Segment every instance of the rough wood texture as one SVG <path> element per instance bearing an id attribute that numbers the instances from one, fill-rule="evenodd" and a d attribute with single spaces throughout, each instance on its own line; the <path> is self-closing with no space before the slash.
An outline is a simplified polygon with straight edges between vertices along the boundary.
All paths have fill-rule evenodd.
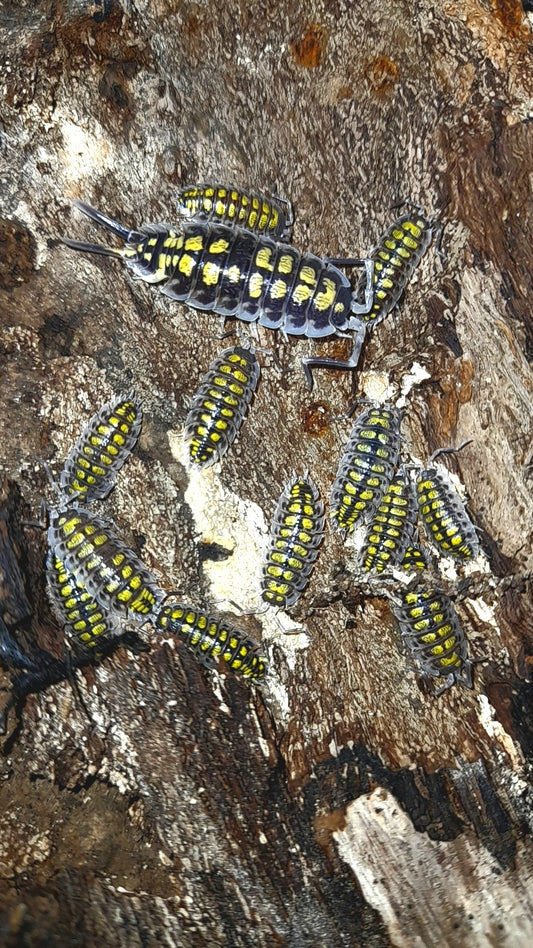
<path id="1" fill-rule="evenodd" d="M 414 455 L 424 459 L 438 446 L 473 440 L 449 465 L 464 483 L 488 559 L 478 596 L 458 603 L 473 653 L 488 660 L 475 668 L 473 693 L 457 687 L 434 700 L 411 671 L 385 600 L 359 590 L 353 579 L 354 551 L 329 532 L 311 584 L 294 615 L 309 632 L 290 636 L 265 616 L 244 615 L 238 623 L 264 642 L 274 671 L 270 694 L 206 672 L 182 648 L 152 640 L 150 653 L 132 656 L 123 650 L 77 676 L 78 696 L 67 681 L 28 699 L 5 739 L 0 790 L 0 940 L 4 945 L 363 946 L 530 945 L 533 937 L 531 894 L 532 621 L 529 574 L 533 559 L 531 506 L 533 322 L 531 318 L 533 126 L 533 18 L 514 0 L 377 3 L 272 3 L 84 2 L 4 2 L 0 11 L 3 99 L 1 126 L 0 296 L 2 495 L 0 529 L 2 614 L 22 645 L 62 655 L 62 634 L 50 613 L 44 590 L 45 533 L 20 522 L 37 519 L 41 497 L 52 498 L 43 461 L 56 473 L 83 423 L 110 396 L 134 389 L 143 397 L 146 415 L 140 444 L 105 508 L 164 585 L 197 603 L 229 598 L 250 609 L 266 527 L 287 474 L 308 468 L 326 497 L 350 425 L 339 417 L 361 393 L 407 390 L 404 433 Z M 390 205 L 408 195 L 439 215 L 446 261 L 429 250 L 398 314 L 389 318 L 366 343 L 361 374 L 317 372 L 312 396 L 305 387 L 299 359 L 317 351 L 344 357 L 350 342 L 276 341 L 280 360 L 295 371 L 281 377 L 268 357 L 247 424 L 220 468 L 192 475 L 185 469 L 179 431 L 197 381 L 221 346 L 214 318 L 185 309 L 131 278 L 117 261 L 80 256 L 58 243 L 60 235 L 99 240 L 100 236 L 69 204 L 77 196 L 131 225 L 172 218 L 174 190 L 182 183 L 211 178 L 273 191 L 294 201 L 296 246 L 330 256 L 368 251 L 390 220 Z"/>

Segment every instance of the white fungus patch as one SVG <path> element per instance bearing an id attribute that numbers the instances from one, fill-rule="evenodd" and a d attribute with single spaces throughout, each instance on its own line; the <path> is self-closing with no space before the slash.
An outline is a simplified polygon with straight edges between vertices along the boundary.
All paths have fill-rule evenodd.
<path id="1" fill-rule="evenodd" d="M 388 373 L 373 371 L 360 372 L 360 383 L 363 391 L 366 397 L 380 404 L 391 402 L 394 394 L 394 389 L 390 381 Z"/>
<path id="2" fill-rule="evenodd" d="M 425 380 L 431 378 L 431 374 L 419 363 L 415 361 L 412 365 L 410 371 L 402 377 L 401 388 L 401 394 L 396 404 L 398 408 L 404 408 L 407 403 L 407 399 L 412 389 L 419 385 Z"/>
<path id="3" fill-rule="evenodd" d="M 481 694 L 477 696 L 479 708 L 479 719 L 487 734 L 491 739 L 492 744 L 499 744 L 504 752 L 512 763 L 515 770 L 520 771 L 523 769 L 524 761 L 521 750 L 512 739 L 508 732 L 506 732 L 500 720 L 498 720 L 495 710 L 489 701 L 486 695 Z"/>
<path id="4" fill-rule="evenodd" d="M 291 634 L 300 641 L 307 638 L 307 630 L 294 621 L 285 613 L 265 608 L 261 600 L 260 584 L 265 553 L 268 545 L 269 531 L 263 512 L 259 506 L 251 501 L 245 501 L 222 485 L 219 475 L 220 465 L 202 469 L 189 468 L 189 484 L 184 497 L 191 510 L 197 531 L 205 543 L 217 544 L 232 554 L 222 561 L 206 561 L 203 568 L 211 586 L 211 601 L 236 612 L 256 612 L 263 625 L 268 638 L 272 639 Z M 169 431 L 169 440 L 173 456 L 187 467 L 186 447 L 180 433 Z"/>
<path id="5" fill-rule="evenodd" d="M 187 456 L 187 447 L 180 432 L 168 431 L 168 437 L 173 456 L 189 470 L 189 483 L 184 497 L 191 510 L 197 531 L 203 542 L 220 546 L 231 554 L 221 561 L 208 560 L 204 564 L 205 574 L 209 581 L 212 602 L 232 604 L 242 611 L 254 611 L 260 603 L 260 573 L 266 543 L 267 527 L 263 513 L 257 504 L 242 499 L 224 487 L 218 474 L 219 464 L 204 468 L 189 467 Z"/>
<path id="6" fill-rule="evenodd" d="M 260 585 L 262 569 L 269 538 L 268 526 L 261 508 L 250 500 L 244 500 L 224 486 L 219 476 L 220 464 L 205 468 L 192 468 L 188 461 L 187 446 L 180 431 L 168 431 L 168 437 L 172 454 L 189 472 L 189 483 L 184 497 L 191 510 L 197 532 L 203 542 L 218 545 L 231 554 L 221 561 L 204 561 L 203 568 L 210 585 L 210 599 L 214 611 L 227 610 L 236 614 L 236 626 L 240 613 L 255 613 L 262 625 L 264 642 L 274 642 L 283 649 L 289 669 L 293 670 L 296 663 L 296 653 L 309 645 L 310 637 L 307 630 L 283 612 L 264 607 L 261 597 Z M 272 673 L 268 680 L 268 688 L 283 718 L 289 711 L 287 690 Z"/>
<path id="7" fill-rule="evenodd" d="M 495 630 L 500 631 L 498 624 L 495 617 L 495 605 L 488 604 L 482 598 L 470 600 L 472 611 L 474 611 L 481 623 L 486 625 L 490 624 Z"/>

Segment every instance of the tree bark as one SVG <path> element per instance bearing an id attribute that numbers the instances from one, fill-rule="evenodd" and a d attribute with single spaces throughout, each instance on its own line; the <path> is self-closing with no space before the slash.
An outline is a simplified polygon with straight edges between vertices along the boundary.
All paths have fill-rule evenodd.
<path id="1" fill-rule="evenodd" d="M 263 643 L 272 670 L 267 691 L 206 670 L 179 644 L 147 634 L 150 652 L 133 655 L 123 649 L 74 676 L 30 697 L 9 716 L 0 783 L 0 943 L 9 946 L 384 946 L 531 945 L 533 934 L 531 822 L 533 623 L 531 617 L 532 312 L 533 16 L 512 0 L 376 3 L 270 4 L 123 0 L 43 2 L 4 4 L 0 12 L 4 91 L 0 132 L 0 298 L 2 491 L 0 525 L 1 615 L 22 650 L 64 655 L 63 632 L 50 612 L 45 593 L 46 532 L 25 522 L 38 520 L 41 501 L 55 502 L 44 464 L 56 475 L 84 423 L 109 398 L 134 389 L 144 401 L 142 438 L 100 514 L 110 517 L 166 589 L 215 613 L 241 606 L 233 621 Z M 309 394 L 299 362 L 304 355 L 348 356 L 352 340 L 285 340 L 261 329 L 259 342 L 292 371 L 283 375 L 263 352 L 260 385 L 240 437 L 220 465 L 198 473 L 187 469 L 180 432 L 189 399 L 210 362 L 223 347 L 215 318 L 175 303 L 130 275 L 119 261 L 79 254 L 61 244 L 61 235 L 95 242 L 105 237 L 70 206 L 73 198 L 84 200 L 133 228 L 147 221 L 175 220 L 174 197 L 180 184 L 211 179 L 289 197 L 295 206 L 294 245 L 322 256 L 365 255 L 394 217 L 391 206 L 406 197 L 419 202 L 443 224 L 442 259 L 430 248 L 399 307 L 368 339 L 358 373 L 318 370 Z M 309 470 L 326 499 L 351 426 L 342 416 L 357 398 L 386 393 L 395 402 L 404 395 L 404 449 L 423 461 L 438 447 L 472 442 L 446 462 L 463 483 L 483 547 L 476 584 L 456 605 L 476 664 L 472 692 L 457 686 L 435 699 L 411 666 L 385 597 L 357 583 L 354 544 L 328 529 L 311 582 L 290 620 L 253 614 L 265 534 L 280 492 L 291 472 Z M 445 579 L 454 593 L 462 575 Z"/>

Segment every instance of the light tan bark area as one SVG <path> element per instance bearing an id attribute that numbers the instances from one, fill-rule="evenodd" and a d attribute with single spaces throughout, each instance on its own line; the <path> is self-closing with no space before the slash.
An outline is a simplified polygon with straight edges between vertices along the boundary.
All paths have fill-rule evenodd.
<path id="1" fill-rule="evenodd" d="M 56 474 L 81 428 L 106 400 L 134 390 L 143 400 L 145 416 L 140 442 L 99 513 L 111 518 L 163 586 L 195 605 L 245 610 L 232 621 L 263 643 L 272 670 L 268 692 L 206 670 L 178 643 L 150 639 L 150 651 L 136 656 L 122 649 L 101 664 L 31 697 L 11 715 L 2 758 L 0 864 L 0 941 L 6 945 L 316 946 L 531 945 L 531 799 L 533 621 L 531 617 L 533 323 L 531 318 L 533 126 L 533 18 L 514 0 L 467 0 L 455 3 L 290 3 L 44 0 L 4 4 L 0 12 L 3 100 L 0 131 L 1 614 L 22 649 L 63 654 L 63 638 L 45 595 L 46 532 L 23 522 L 38 520 L 41 498 L 54 502 L 44 463 Z M 172 221 L 177 187 L 209 179 L 289 197 L 295 207 L 294 245 L 324 257 L 367 253 L 391 221 L 397 201 L 411 197 L 443 222 L 442 259 L 430 247 L 399 307 L 367 340 L 358 374 L 317 369 L 312 394 L 306 388 L 299 360 L 317 354 L 345 360 L 351 340 L 280 339 L 262 329 L 259 341 L 293 371 L 282 374 L 262 352 L 262 377 L 240 437 L 220 465 L 198 472 L 187 470 L 180 433 L 189 399 L 211 360 L 223 347 L 216 317 L 183 307 L 131 277 L 120 261 L 78 254 L 60 243 L 61 235 L 99 243 L 107 236 L 70 206 L 77 197 L 133 228 L 147 221 Z M 474 668 L 474 691 L 456 686 L 436 700 L 413 671 L 386 600 L 356 582 L 356 547 L 328 529 L 310 584 L 290 619 L 248 614 L 258 602 L 258 580 L 269 521 L 290 471 L 309 471 L 326 499 L 352 422 L 340 418 L 358 397 L 377 393 L 404 403 L 404 450 L 424 462 L 437 447 L 472 442 L 445 462 L 465 490 L 483 548 L 471 594 L 456 604 L 473 656 L 488 659 Z"/>

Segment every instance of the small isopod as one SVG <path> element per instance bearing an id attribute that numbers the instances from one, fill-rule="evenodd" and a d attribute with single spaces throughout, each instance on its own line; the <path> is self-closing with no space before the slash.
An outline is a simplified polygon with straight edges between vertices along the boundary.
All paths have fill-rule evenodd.
<path id="1" fill-rule="evenodd" d="M 48 532 L 48 543 L 53 552 L 74 576 L 78 584 L 84 585 L 100 606 L 113 615 L 135 622 L 152 621 L 164 597 L 164 592 L 159 588 L 150 572 L 137 556 L 114 533 L 108 523 L 94 516 L 78 505 L 50 511 L 50 526 Z"/>
<path id="2" fill-rule="evenodd" d="M 142 410 L 140 402 L 132 396 L 120 396 L 108 404 L 104 405 L 91 419 L 70 452 L 60 476 L 59 487 L 66 500 L 75 496 L 77 501 L 90 501 L 106 498 L 114 485 L 117 475 L 136 444 L 142 424 Z"/>
<path id="3" fill-rule="evenodd" d="M 414 535 L 418 510 L 413 483 L 405 469 L 401 468 L 391 480 L 367 531 L 360 558 L 362 569 L 366 572 L 382 572 L 386 569 L 401 564 Z"/>
<path id="4" fill-rule="evenodd" d="M 428 679 L 446 676 L 446 682 L 433 693 L 438 696 L 458 682 L 468 688 L 472 688 L 472 661 L 468 656 L 468 645 L 453 603 L 442 591 L 419 588 L 414 590 L 402 592 L 399 604 L 391 600 L 392 609 L 399 623 L 401 633 L 410 652 L 420 667 L 423 676 Z"/>
<path id="5" fill-rule="evenodd" d="M 401 412 L 393 406 L 380 406 L 367 409 L 357 417 L 344 451 L 330 494 L 331 515 L 337 528 L 345 532 L 352 530 L 356 523 L 370 518 L 379 506 L 396 469 L 400 450 L 400 436 Z"/>
<path id="6" fill-rule="evenodd" d="M 215 617 L 201 610 L 195 609 L 181 602 L 170 604 L 164 604 L 158 613 L 155 623 L 156 632 L 179 637 L 206 667 L 213 667 L 214 660 L 221 658 L 228 668 L 240 676 L 255 682 L 263 681 L 267 673 L 267 662 L 258 643 L 220 618 Z"/>
<path id="7" fill-rule="evenodd" d="M 373 278 L 374 300 L 371 310 L 362 317 L 369 330 L 382 322 L 398 302 L 406 285 L 429 246 L 438 226 L 433 218 L 428 218 L 422 208 L 412 204 L 410 211 L 402 215 L 387 229 L 371 252 L 370 257 L 374 263 L 374 274 Z M 362 293 L 364 285 L 360 280 L 355 293 Z"/>
<path id="8" fill-rule="evenodd" d="M 266 234 L 283 241 L 289 237 L 294 218 L 291 202 L 252 191 L 243 190 L 210 182 L 185 186 L 180 189 L 177 196 L 177 210 L 180 217 L 219 222 L 231 226 L 238 226 L 258 234 Z"/>
<path id="9" fill-rule="evenodd" d="M 49 599 L 56 617 L 64 629 L 71 644 L 82 649 L 94 649 L 108 643 L 110 638 L 120 635 L 122 631 L 120 622 L 115 614 L 111 614 L 98 603 L 88 591 L 85 585 L 80 583 L 55 552 L 50 549 L 47 559 L 47 590 Z"/>
<path id="10" fill-rule="evenodd" d="M 435 468 L 429 467 L 418 473 L 416 485 L 418 505 L 423 523 L 429 538 L 440 552 L 459 561 L 467 561 L 475 559 L 479 552 L 479 541 L 475 529 L 457 492 L 446 475 Z"/>
<path id="11" fill-rule="evenodd" d="M 280 496 L 270 530 L 270 540 L 262 577 L 262 599 L 270 605 L 285 610 L 296 602 L 307 584 L 324 534 L 324 507 L 315 484 L 307 473 L 302 477 L 293 474 Z"/>
<path id="12" fill-rule="evenodd" d="M 192 400 L 184 427 L 184 437 L 188 444 L 189 461 L 199 467 L 207 467 L 223 456 L 236 438 L 257 385 L 260 372 L 259 362 L 253 351 L 240 347 L 233 347 L 225 350 L 213 361 Z"/>

